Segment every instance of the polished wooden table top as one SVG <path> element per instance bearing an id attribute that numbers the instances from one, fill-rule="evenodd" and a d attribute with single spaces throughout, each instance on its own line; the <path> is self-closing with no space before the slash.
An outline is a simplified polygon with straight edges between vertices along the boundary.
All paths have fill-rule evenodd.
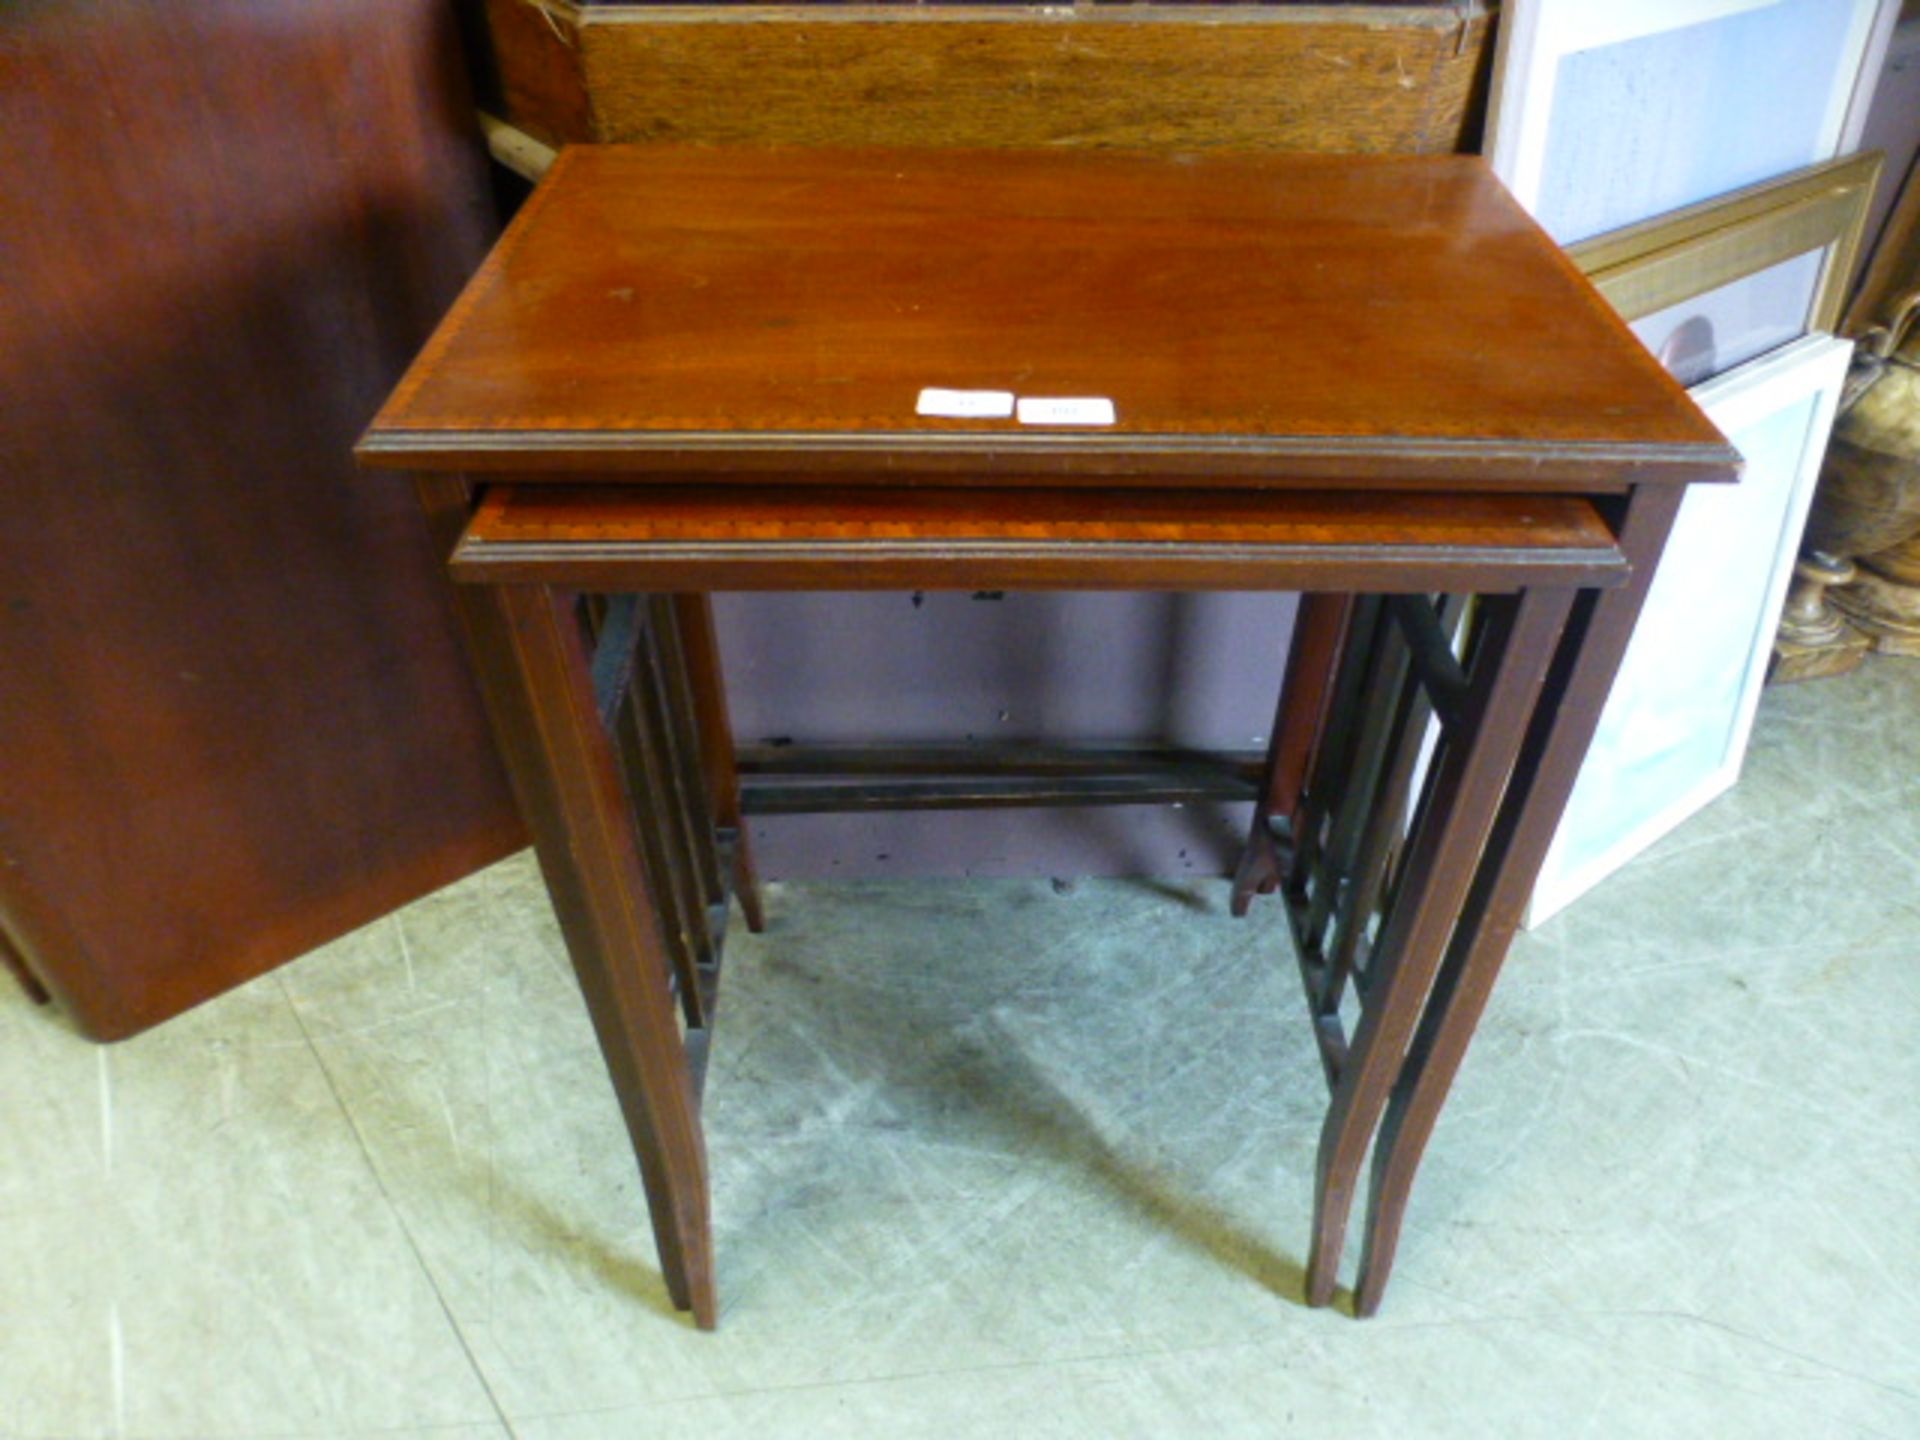
<path id="1" fill-rule="evenodd" d="M 1395 486 L 1578 488 L 1730 476 L 1734 453 L 1477 158 L 740 150 L 611 145 L 567 150 L 362 440 L 363 459 L 415 468 L 700 478 L 781 469 L 791 479 L 848 484 L 920 473 L 1011 483 L 1076 475 L 1182 477 L 1182 483 L 1359 483 Z M 1058 424 L 917 414 L 922 388 L 1111 401 L 1112 423 Z"/>

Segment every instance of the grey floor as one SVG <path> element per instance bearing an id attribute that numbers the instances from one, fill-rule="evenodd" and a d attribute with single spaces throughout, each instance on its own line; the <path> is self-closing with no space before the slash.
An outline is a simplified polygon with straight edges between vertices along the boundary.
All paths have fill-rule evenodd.
<path id="1" fill-rule="evenodd" d="M 1768 694 L 1743 784 L 1652 853 L 1519 944 L 1433 1146 L 1383 1314 L 1366 1323 L 1296 1303 L 1322 1089 L 1274 913 L 1231 921 L 1222 884 L 973 882 L 776 887 L 771 932 L 734 949 L 708 1107 L 724 1306 L 719 1334 L 698 1335 L 666 1307 L 616 1111 L 536 876 L 524 858 L 503 864 L 133 1042 L 96 1049 L 0 985 L 0 1436 L 843 1437 L 847 1436 L 1920 1436 L 1920 664 L 1884 661 L 1851 678 Z"/>

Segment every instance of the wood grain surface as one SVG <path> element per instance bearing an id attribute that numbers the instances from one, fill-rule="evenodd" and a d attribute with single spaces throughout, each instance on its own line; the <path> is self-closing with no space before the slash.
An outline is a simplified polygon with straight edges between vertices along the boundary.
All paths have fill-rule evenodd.
<path id="1" fill-rule="evenodd" d="M 587 9 L 579 34 L 581 70 L 598 140 L 827 145 L 1046 146 L 1433 153 L 1466 146 L 1492 27 L 1482 7 L 1188 5 L 1039 7 L 934 5 L 887 7 L 629 6 Z"/>
<path id="2" fill-rule="evenodd" d="M 436 0 L 214 0 L 182 8 L 124 4 L 0 7 L 0 114 L 13 192 L 0 234 L 0 448 L 7 512 L 0 530 L 0 927 L 11 949 L 88 1035 L 113 1039 L 150 1025 L 518 848 L 524 839 L 452 621 L 439 559 L 408 485 L 371 485 L 351 464 L 350 443 L 490 242 L 495 227 L 448 18 Z"/>
<path id="3" fill-rule="evenodd" d="M 1005 4 L 570 4 L 563 0 L 483 0 L 482 67 L 494 103 L 518 125 L 550 143 L 642 141 L 836 145 L 1162 147 L 1373 153 L 1433 153 L 1474 148 L 1484 104 L 1494 29 L 1488 6 L 1474 1 L 1415 4 L 1083 4 L 1072 6 Z"/>
<path id="4" fill-rule="evenodd" d="M 360 446 L 363 458 L 387 464 L 539 472 L 792 469 L 885 480 L 911 472 L 1158 474 L 1214 480 L 1339 478 L 1542 487 L 1725 477 L 1736 461 L 1724 440 L 1477 158 L 726 149 L 620 146 L 567 151 L 386 405 Z M 916 415 L 922 386 L 1111 399 L 1117 423 L 1079 428 Z"/>
<path id="5" fill-rule="evenodd" d="M 454 555 L 456 578 L 490 583 L 534 581 L 614 589 L 946 588 L 1193 589 L 1318 589 L 1445 588 L 1475 574 L 1489 593 L 1537 583 L 1604 586 L 1624 581 L 1627 572 L 1609 529 L 1588 501 L 1568 496 L 1449 496 L 1384 492 L 1214 491 L 940 488 L 567 487 L 546 485 L 489 489 Z"/>
<path id="6" fill-rule="evenodd" d="M 593 127 L 592 108 L 580 67 L 579 14 L 571 5 L 535 5 L 526 0 L 483 0 L 479 24 L 470 25 L 473 67 L 480 78 L 481 100 L 539 139 L 556 146 L 571 142 L 590 142 L 599 138 Z"/>

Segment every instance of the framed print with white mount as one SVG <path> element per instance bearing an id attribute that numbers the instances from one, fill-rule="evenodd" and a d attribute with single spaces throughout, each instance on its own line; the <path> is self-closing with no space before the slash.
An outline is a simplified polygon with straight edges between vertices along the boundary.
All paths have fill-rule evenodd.
<path id="1" fill-rule="evenodd" d="M 1584 764 L 1541 870 L 1525 921 L 1530 927 L 1548 919 L 1730 788 L 1739 776 L 1784 596 L 1851 353 L 1850 342 L 1810 335 L 1693 389 L 1694 399 L 1742 453 L 1746 467 L 1738 484 L 1697 487 L 1686 496 Z"/>
<path id="2" fill-rule="evenodd" d="M 1898 0 L 1538 0 L 1510 0 L 1501 26 L 1485 148 L 1497 173 L 1556 240 L 1567 245 L 1844 154 L 1857 144 L 1879 63 L 1898 15 Z"/>

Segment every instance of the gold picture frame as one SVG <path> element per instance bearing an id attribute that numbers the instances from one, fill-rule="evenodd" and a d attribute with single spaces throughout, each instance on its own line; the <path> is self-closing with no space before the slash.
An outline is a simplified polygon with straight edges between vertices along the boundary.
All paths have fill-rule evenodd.
<path id="1" fill-rule="evenodd" d="M 1807 325 L 1809 331 L 1833 331 L 1839 324 L 1883 157 L 1877 152 L 1867 152 L 1812 166 L 1568 246 L 1568 254 L 1627 321 L 1637 320 L 1817 249 L 1826 252 Z"/>

